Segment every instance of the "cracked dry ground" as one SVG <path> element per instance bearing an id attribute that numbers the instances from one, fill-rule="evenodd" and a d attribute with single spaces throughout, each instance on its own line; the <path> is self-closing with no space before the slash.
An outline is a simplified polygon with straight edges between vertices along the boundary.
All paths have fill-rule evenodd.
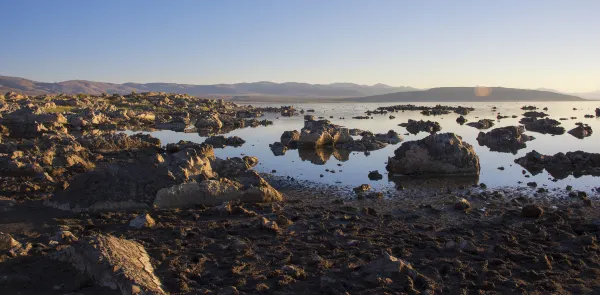
<path id="1" fill-rule="evenodd" d="M 592 294 L 600 293 L 600 259 L 596 237 L 600 229 L 600 223 L 593 219 L 598 209 L 575 202 L 549 202 L 541 205 L 546 212 L 539 218 L 522 218 L 520 207 L 530 201 L 522 196 L 511 200 L 490 198 L 483 195 L 470 195 L 471 210 L 465 211 L 453 209 L 454 196 L 442 197 L 434 204 L 408 204 L 401 201 L 379 200 L 345 201 L 322 197 L 308 190 L 279 188 L 289 197 L 285 202 L 272 204 L 235 205 L 230 208 L 198 208 L 182 210 L 157 210 L 148 212 L 157 221 L 154 228 L 133 229 L 127 224 L 140 213 L 71 213 L 43 207 L 36 202 L 17 204 L 12 211 L 2 215 L 0 230 L 32 243 L 34 247 L 28 256 L 15 258 L 3 254 L 0 265 L 0 288 L 6 294 L 118 294 L 111 290 L 100 287 L 65 264 L 48 259 L 53 250 L 47 246 L 48 237 L 58 228 L 67 228 L 77 236 L 85 236 L 97 232 L 108 233 L 140 242 L 148 251 L 156 273 L 170 294 L 248 294 L 263 293 L 286 294 Z M 375 263 L 391 263 L 384 252 L 411 264 L 413 271 L 391 273 L 384 271 L 385 267 L 371 267 Z M 279 229 L 267 228 L 261 223 L 262 217 L 277 223 Z"/>

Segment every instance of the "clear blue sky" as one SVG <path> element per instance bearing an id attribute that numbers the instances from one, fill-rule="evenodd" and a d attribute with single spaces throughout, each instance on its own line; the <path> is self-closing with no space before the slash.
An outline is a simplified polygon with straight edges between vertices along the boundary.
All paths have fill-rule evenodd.
<path id="1" fill-rule="evenodd" d="M 140 1 L 129 0 L 97 1 L 65 0 L 0 0 L 1 13 L 0 22 L 0 74 L 50 82 L 77 79 L 111 82 L 169 82 L 203 84 L 265 81 L 283 82 L 288 81 L 316 83 L 349 82 L 364 84 L 384 83 L 396 86 L 406 85 L 424 88 L 439 86 L 470 86 L 479 85 L 530 88 L 545 87 L 574 92 L 600 90 L 600 0 L 504 0 L 500 1 L 420 0 L 405 1 L 339 0 Z"/>

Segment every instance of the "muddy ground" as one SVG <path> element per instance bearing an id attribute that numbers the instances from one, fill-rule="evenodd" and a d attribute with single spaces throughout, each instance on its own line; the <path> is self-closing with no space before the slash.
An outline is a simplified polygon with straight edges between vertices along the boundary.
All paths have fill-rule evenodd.
<path id="1" fill-rule="evenodd" d="M 451 191 L 409 190 L 389 199 L 357 199 L 351 193 L 330 188 L 321 189 L 281 178 L 266 176 L 274 186 L 287 196 L 281 203 L 234 205 L 230 208 L 203 208 L 148 211 L 157 224 L 152 228 L 134 229 L 128 223 L 142 212 L 89 214 L 62 211 L 43 206 L 39 200 L 19 201 L 0 215 L 0 231 L 8 233 L 22 243 L 31 243 L 32 247 L 27 256 L 15 257 L 5 253 L 0 256 L 0 288 L 3 294 L 119 294 L 119 292 L 98 286 L 68 265 L 51 259 L 53 251 L 48 239 L 58 230 L 69 230 L 76 236 L 86 236 L 100 231 L 140 242 L 148 251 L 156 273 L 171 294 L 246 294 L 264 293 L 283 294 L 600 294 L 600 261 L 597 235 L 600 229 L 596 201 L 583 201 L 579 198 L 530 198 L 527 193 L 469 188 Z M 368 264 L 385 256 L 384 252 L 409 263 L 419 275 L 373 273 Z M 523 217 L 522 207 L 535 201 L 544 211 L 540 217 Z M 277 222 L 277 230 L 268 229 L 260 224 L 260 217 Z M 456 201 L 463 197 L 470 202 L 470 209 L 457 209 Z"/>

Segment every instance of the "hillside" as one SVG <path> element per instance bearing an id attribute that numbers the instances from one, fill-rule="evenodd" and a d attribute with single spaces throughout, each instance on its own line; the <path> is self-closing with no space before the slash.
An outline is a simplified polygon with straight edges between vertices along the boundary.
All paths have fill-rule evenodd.
<path id="1" fill-rule="evenodd" d="M 104 92 L 111 94 L 113 93 L 150 92 L 184 93 L 196 96 L 222 96 L 226 97 L 239 96 L 261 96 L 266 97 L 273 96 L 333 98 L 369 96 L 404 91 L 411 91 L 417 89 L 409 87 L 393 87 L 382 84 L 377 84 L 372 86 L 349 83 L 318 84 L 298 83 L 293 82 L 283 83 L 263 82 L 228 84 L 201 85 L 166 83 L 130 83 L 120 84 L 75 80 L 53 83 L 38 82 L 22 78 L 5 76 L 0 76 L 0 92 L 14 91 L 22 93 L 35 95 L 40 94 L 54 94 L 58 93 L 73 94 L 79 93 L 100 94 Z"/>
<path id="2" fill-rule="evenodd" d="M 434 102 L 451 101 L 463 101 L 467 102 L 480 101 L 572 101 L 583 100 L 581 97 L 545 91 L 496 87 L 487 88 L 491 92 L 487 95 L 483 95 L 486 93 L 480 93 L 480 95 L 476 95 L 474 87 L 443 87 L 420 91 L 399 92 L 387 94 L 345 99 L 345 101 L 352 102 L 423 102 L 430 101 Z"/>

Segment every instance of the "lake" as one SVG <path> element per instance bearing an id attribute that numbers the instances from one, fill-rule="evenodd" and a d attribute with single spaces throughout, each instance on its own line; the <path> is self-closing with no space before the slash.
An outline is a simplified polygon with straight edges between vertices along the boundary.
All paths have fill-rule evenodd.
<path id="1" fill-rule="evenodd" d="M 545 171 L 537 175 L 523 174 L 523 168 L 513 162 L 517 159 L 533 149 L 545 155 L 578 150 L 600 153 L 600 135 L 596 133 L 584 139 L 579 139 L 567 133 L 555 136 L 526 131 L 527 135 L 533 135 L 536 139 L 526 143 L 527 147 L 518 151 L 517 154 L 493 152 L 484 146 L 479 146 L 476 138 L 480 130 L 469 126 L 456 124 L 456 119 L 459 115 L 454 113 L 438 116 L 425 116 L 416 111 L 410 111 L 391 113 L 397 118 L 389 120 L 389 115 L 372 115 L 374 119 L 362 120 L 352 119 L 353 116 L 364 115 L 365 111 L 397 103 L 302 103 L 293 105 L 299 109 L 314 109 L 315 113 L 307 113 L 330 120 L 334 124 L 380 133 L 394 130 L 402 135 L 405 142 L 426 137 L 429 133 L 407 134 L 406 129 L 397 125 L 410 119 L 438 121 L 442 127 L 441 132 L 453 132 L 461 136 L 463 140 L 473 145 L 480 158 L 481 172 L 478 179 L 450 179 L 446 181 L 467 184 L 484 183 L 489 187 L 507 187 L 526 186 L 527 182 L 534 181 L 549 188 L 558 187 L 563 188 L 571 184 L 575 189 L 586 190 L 599 186 L 598 178 L 591 176 L 584 176 L 576 178 L 572 176 L 556 181 Z M 238 136 L 247 141 L 243 146 L 214 149 L 217 157 L 231 157 L 247 155 L 259 157 L 260 163 L 255 169 L 261 172 L 270 172 L 276 169 L 276 175 L 289 176 L 296 179 L 343 186 L 355 186 L 366 183 L 377 189 L 388 189 L 395 184 L 389 180 L 385 167 L 388 159 L 401 144 L 389 145 L 384 149 L 373 151 L 368 155 L 362 152 L 351 152 L 349 157 L 332 150 L 289 150 L 284 156 L 274 156 L 268 145 L 280 140 L 281 133 L 288 130 L 300 130 L 303 126 L 303 116 L 283 117 L 278 114 L 266 114 L 263 118 L 274 121 L 273 126 L 238 129 L 231 132 L 225 136 Z M 518 125 L 524 111 L 520 108 L 525 105 L 534 105 L 541 109 L 548 106 L 547 114 L 553 119 L 577 117 L 576 120 L 561 121 L 563 126 L 567 131 L 575 127 L 576 121 L 588 124 L 595 130 L 600 130 L 600 118 L 583 118 L 587 114 L 595 114 L 595 109 L 600 106 L 600 102 L 535 102 L 445 103 L 441 105 L 472 107 L 476 109 L 465 117 L 470 122 L 482 119 L 494 119 L 496 125 L 484 132 L 503 126 Z M 185 133 L 166 130 L 144 132 L 160 139 L 163 145 L 185 140 L 201 143 L 207 138 L 194 133 Z M 420 185 L 433 185 L 432 182 L 424 182 L 422 178 L 404 178 L 399 182 Z M 375 169 L 385 176 L 382 180 L 372 181 L 366 175 Z M 507 116 L 518 115 L 519 117 L 496 120 L 497 112 Z M 255 103 L 254 106 L 278 106 L 282 104 L 269 104 Z M 433 106 L 438 103 L 412 103 L 416 105 Z M 125 131 L 129 134 L 138 133 L 131 131 Z M 504 167 L 504 171 L 497 168 Z M 494 105 L 497 109 L 491 110 Z"/>

